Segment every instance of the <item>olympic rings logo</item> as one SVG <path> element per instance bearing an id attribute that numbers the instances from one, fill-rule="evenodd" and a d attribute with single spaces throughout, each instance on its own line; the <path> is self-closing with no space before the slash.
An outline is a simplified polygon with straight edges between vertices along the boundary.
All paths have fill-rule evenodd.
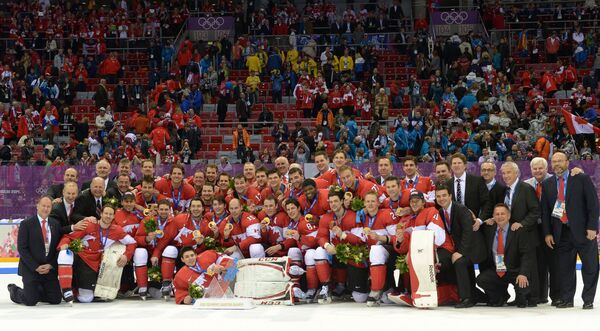
<path id="1" fill-rule="evenodd" d="M 197 22 L 198 26 L 206 30 L 216 30 L 222 26 L 223 26 L 225 22 L 223 17 L 201 17 L 200 19 L 199 17 Z"/>
<path id="2" fill-rule="evenodd" d="M 457 11 L 454 11 L 450 12 L 442 12 L 440 15 L 440 19 L 447 24 L 461 24 L 466 21 L 469 17 L 469 14 L 465 11 L 455 12 Z"/>

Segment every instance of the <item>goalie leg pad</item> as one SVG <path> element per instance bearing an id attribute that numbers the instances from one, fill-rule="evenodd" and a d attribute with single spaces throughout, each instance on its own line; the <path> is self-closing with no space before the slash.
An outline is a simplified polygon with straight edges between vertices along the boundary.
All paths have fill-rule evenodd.
<path id="1" fill-rule="evenodd" d="M 289 282 L 278 282 L 244 281 L 236 281 L 234 288 L 234 292 L 235 296 L 243 298 L 251 298 L 257 300 L 281 300 L 289 297 L 292 284 Z"/>
<path id="2" fill-rule="evenodd" d="M 290 259 L 287 257 L 283 257 L 279 258 L 267 258 L 245 259 L 238 261 L 237 267 L 238 271 L 236 277 L 236 282 L 284 282 L 286 283 L 290 281 L 290 277 L 288 273 L 289 269 Z"/>

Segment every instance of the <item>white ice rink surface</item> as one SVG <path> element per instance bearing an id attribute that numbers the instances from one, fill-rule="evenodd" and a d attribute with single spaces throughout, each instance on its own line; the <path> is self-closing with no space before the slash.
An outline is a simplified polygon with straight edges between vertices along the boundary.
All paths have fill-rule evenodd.
<path id="1" fill-rule="evenodd" d="M 493 330 L 516 331 L 520 330 L 543 331 L 600 330 L 600 294 L 596 298 L 595 310 L 582 310 L 580 296 L 582 284 L 579 277 L 578 289 L 575 299 L 575 307 L 570 309 L 557 309 L 547 304 L 532 308 L 521 309 L 514 307 L 490 308 L 482 306 L 469 309 L 456 309 L 452 307 L 444 307 L 428 310 L 421 310 L 393 305 L 368 308 L 364 304 L 348 303 L 334 303 L 329 305 L 261 306 L 245 311 L 203 311 L 158 300 L 140 301 L 138 297 L 106 303 L 76 304 L 72 307 L 63 304 L 56 306 L 41 304 L 36 307 L 27 307 L 13 304 L 10 300 L 6 285 L 13 282 L 22 285 L 17 275 L 0 275 L 0 331 L 16 330 L 20 331 L 39 330 L 83 331 L 92 330 L 114 331 L 129 330 L 137 331 L 154 330 L 166 331 L 183 330 L 239 330 L 283 331 L 292 330 L 314 331 L 327 330 L 360 330 L 364 331 L 387 330 L 397 331 L 402 330 L 418 331 L 423 330 L 475 330 L 486 331 Z"/>

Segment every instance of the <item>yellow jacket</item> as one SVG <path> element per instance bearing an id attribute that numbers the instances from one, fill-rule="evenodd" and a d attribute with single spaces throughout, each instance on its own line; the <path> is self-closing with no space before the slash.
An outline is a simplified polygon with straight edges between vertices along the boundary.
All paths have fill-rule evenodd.
<path id="1" fill-rule="evenodd" d="M 259 83 L 260 85 L 260 80 L 259 76 L 248 76 L 245 82 L 249 89 L 253 92 L 257 90 Z"/>
<path id="2" fill-rule="evenodd" d="M 342 56 L 339 60 L 339 70 L 340 72 L 345 71 L 352 71 L 354 66 L 354 62 L 352 57 L 350 56 Z"/>
<path id="3" fill-rule="evenodd" d="M 312 77 L 316 77 L 317 75 L 317 63 L 311 58 L 309 58 L 308 63 L 308 74 L 312 76 Z"/>
<path id="4" fill-rule="evenodd" d="M 246 65 L 250 71 L 260 72 L 261 70 L 261 65 L 260 60 L 256 54 L 252 54 L 254 55 L 249 55 L 246 60 Z"/>
<path id="5" fill-rule="evenodd" d="M 298 51 L 294 48 L 291 48 L 287 53 L 287 61 L 293 64 L 297 64 L 299 55 Z"/>

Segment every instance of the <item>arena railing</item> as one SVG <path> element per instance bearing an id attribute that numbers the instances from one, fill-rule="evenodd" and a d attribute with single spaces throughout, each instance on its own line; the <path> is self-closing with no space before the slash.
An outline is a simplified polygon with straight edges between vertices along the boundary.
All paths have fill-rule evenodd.
<path id="1" fill-rule="evenodd" d="M 366 33 L 362 36 L 367 35 L 367 39 L 371 38 L 374 46 L 386 46 L 382 48 L 391 48 L 392 46 L 409 45 L 409 43 L 398 43 L 393 41 L 393 37 L 399 35 L 399 32 L 387 32 L 383 33 Z M 254 41 L 264 39 L 268 42 L 269 46 L 275 46 L 279 48 L 287 49 L 292 46 L 289 44 L 290 35 L 251 35 L 249 40 Z M 301 50 L 310 39 L 318 40 L 322 34 L 297 34 L 295 35 L 297 42 L 297 49 Z M 326 34 L 330 37 L 327 46 L 337 46 L 341 44 L 340 40 L 346 36 L 354 37 L 354 34 L 341 34 L 337 35 L 333 34 Z M 360 46 L 363 44 L 357 43 L 346 43 L 347 46 L 352 47 Z M 410 37 L 414 36 L 414 32 L 405 32 L 406 36 Z M 379 40 L 375 41 L 373 37 L 383 37 L 383 41 Z M 316 47 L 324 47 L 325 45 L 316 44 Z M 337 38 L 331 39 L 331 36 L 337 36 Z"/>

